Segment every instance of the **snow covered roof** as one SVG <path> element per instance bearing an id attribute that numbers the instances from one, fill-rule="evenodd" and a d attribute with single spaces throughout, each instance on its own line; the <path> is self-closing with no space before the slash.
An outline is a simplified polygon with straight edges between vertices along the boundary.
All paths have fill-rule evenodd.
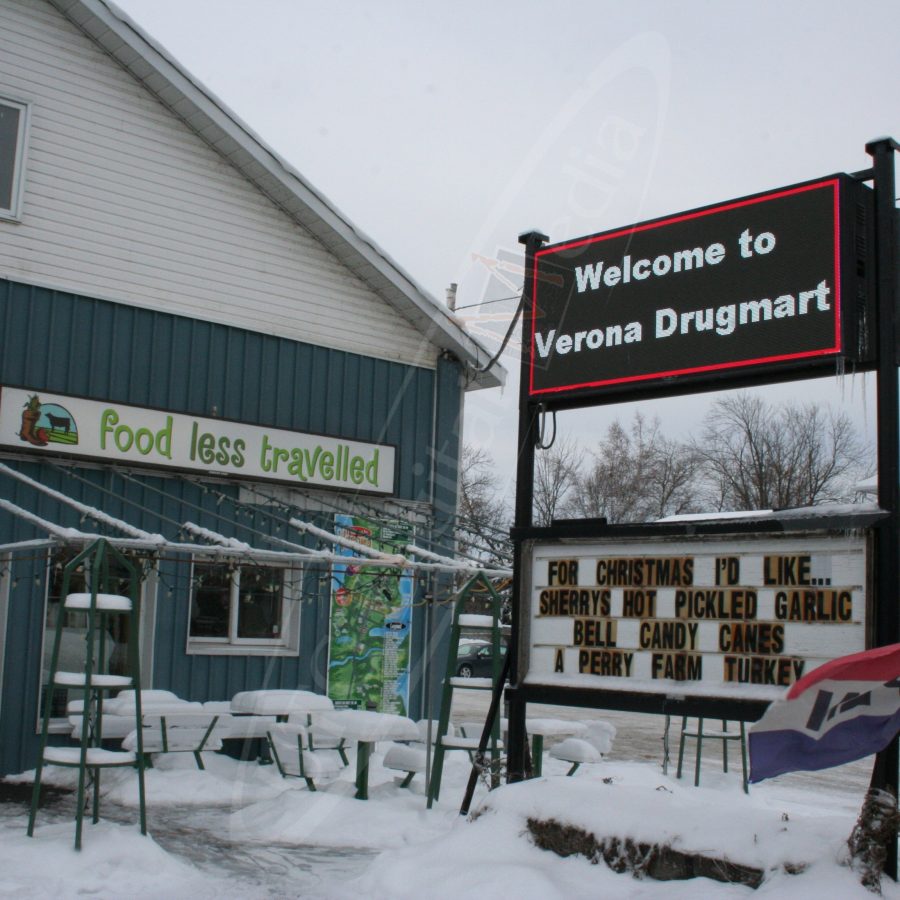
<path id="1" fill-rule="evenodd" d="M 748 519 L 752 520 L 771 517 L 773 510 L 753 510 L 749 511 L 734 511 L 703 513 L 677 514 L 664 517 L 656 521 L 663 523 L 679 523 L 709 521 L 727 521 Z"/>
<path id="2" fill-rule="evenodd" d="M 832 525 L 836 527 L 842 527 L 837 520 L 846 520 L 848 527 L 862 527 L 884 516 L 884 511 L 880 509 L 877 503 L 868 501 L 856 503 L 825 503 L 819 505 L 772 510 L 731 511 L 674 515 L 658 519 L 657 523 L 668 524 L 682 524 L 744 522 L 777 522 L 792 523 L 799 527 L 807 524 Z"/>
<path id="3" fill-rule="evenodd" d="M 144 85 L 157 98 L 287 214 L 324 244 L 339 260 L 379 294 L 433 344 L 456 355 L 469 371 L 468 388 L 503 386 L 507 371 L 498 362 L 487 372 L 479 371 L 493 355 L 461 327 L 455 319 L 381 248 L 349 220 L 205 86 L 196 79 L 110 0 L 49 0 L 63 14 Z"/>

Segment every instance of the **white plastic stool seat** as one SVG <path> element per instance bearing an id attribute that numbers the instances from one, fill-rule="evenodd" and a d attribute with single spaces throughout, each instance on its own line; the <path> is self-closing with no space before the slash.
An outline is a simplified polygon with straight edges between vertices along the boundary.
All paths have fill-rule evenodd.
<path id="1" fill-rule="evenodd" d="M 102 611 L 131 612 L 132 604 L 130 598 L 119 595 L 99 593 L 96 596 L 96 609 Z M 92 593 L 73 593 L 66 596 L 64 604 L 66 609 L 89 610 L 91 607 Z"/>

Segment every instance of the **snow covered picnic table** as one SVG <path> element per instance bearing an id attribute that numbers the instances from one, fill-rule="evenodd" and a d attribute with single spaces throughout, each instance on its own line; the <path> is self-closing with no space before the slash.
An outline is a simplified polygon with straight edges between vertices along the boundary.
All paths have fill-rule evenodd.
<path id="1" fill-rule="evenodd" d="M 532 736 L 532 764 L 535 777 L 540 777 L 542 773 L 543 737 L 569 737 L 585 732 L 586 724 L 576 721 L 551 718 L 527 718 L 526 723 L 526 732 Z"/>
<path id="2" fill-rule="evenodd" d="M 337 710 L 317 714 L 315 720 L 316 728 L 333 736 L 357 741 L 356 799 L 368 800 L 369 759 L 374 745 L 377 741 L 415 741 L 419 739 L 419 731 L 417 725 L 410 719 L 402 716 L 366 710 Z"/>
<path id="3" fill-rule="evenodd" d="M 334 709 L 333 703 L 328 697 L 311 691 L 295 689 L 246 690 L 235 694 L 230 703 L 230 710 L 233 717 L 233 737 L 267 739 L 267 734 L 273 722 L 287 723 L 291 716 L 299 717 L 308 728 L 313 713 L 330 711 Z M 267 745 L 259 748 L 260 762 L 271 762 Z"/>
<path id="4" fill-rule="evenodd" d="M 286 721 L 290 714 L 307 714 L 335 709 L 332 702 L 327 696 L 304 690 L 275 689 L 246 691 L 235 694 L 231 701 L 231 713 L 241 715 L 275 715 L 279 721 Z"/>

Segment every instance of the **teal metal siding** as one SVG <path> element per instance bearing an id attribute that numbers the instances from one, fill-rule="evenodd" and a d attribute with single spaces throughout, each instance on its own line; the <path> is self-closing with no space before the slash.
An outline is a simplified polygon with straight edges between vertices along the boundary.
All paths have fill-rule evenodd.
<path id="1" fill-rule="evenodd" d="M 397 445 L 401 475 L 396 495 L 418 501 L 429 496 L 428 471 L 417 465 L 429 440 L 432 416 L 421 414 L 432 402 L 435 380 L 433 371 L 205 322 L 0 280 L 1 383 L 245 422 Z"/>
<path id="2" fill-rule="evenodd" d="M 457 504 L 457 477 L 462 434 L 461 373 L 458 363 L 450 358 L 440 358 L 437 363 L 435 400 L 435 433 L 433 443 L 427 450 L 432 467 L 434 524 L 432 532 L 433 550 L 451 556 L 455 553 L 454 528 Z M 440 709 L 441 687 L 449 647 L 451 610 L 449 604 L 434 610 L 431 633 L 424 644 L 431 648 L 430 661 L 430 710 L 435 716 Z M 452 576 L 444 574 L 435 578 L 433 588 L 435 597 L 447 597 L 453 592 Z M 420 661 L 420 676 L 424 678 L 424 661 Z"/>
<path id="3" fill-rule="evenodd" d="M 3 691 L 0 701 L 0 775 L 21 770 L 32 765 L 37 747 L 35 731 L 37 711 L 38 685 L 41 668 L 41 646 L 46 554 L 39 550 L 17 555 L 9 600 L 5 649 Z M 4 541 L 28 540 L 35 537 L 32 527 L 23 523 L 0 519 L 3 523 Z M 19 489 L 4 482 L 0 487 L 0 495 L 20 505 L 27 499 Z M 45 515 L 50 511 L 46 502 L 33 509 L 36 514 Z"/>
<path id="4" fill-rule="evenodd" d="M 398 456 L 396 497 L 431 502 L 435 443 L 442 472 L 437 513 L 439 531 L 445 531 L 456 502 L 446 480 L 459 425 L 459 365 L 442 360 L 436 372 L 209 323 L 0 280 L 0 383 L 285 428 L 395 444 Z M 324 689 L 329 601 L 327 581 L 310 574 L 302 610 L 299 657 L 186 655 L 185 648 L 188 617 L 187 564 L 164 559 L 161 563 L 154 645 L 154 685 L 190 699 L 225 699 L 242 689 L 290 687 Z M 114 468 L 76 468 L 76 478 L 48 463 L 19 461 L 13 465 L 52 487 L 151 532 L 173 533 L 171 522 L 192 521 L 238 539 L 261 544 L 229 506 L 185 478 L 144 474 L 138 483 L 124 481 Z M 16 585 L 11 592 L 0 713 L 0 774 L 32 766 L 36 744 L 32 727 L 37 710 L 46 553 L 15 560 Z M 0 494 L 52 521 L 87 530 L 74 510 L 0 475 Z M 42 536 L 36 528 L 0 513 L 0 544 Z M 438 442 L 432 437 L 435 397 L 452 421 L 441 426 Z M 216 489 L 236 499 L 239 485 L 231 482 Z M 275 527 L 260 513 L 255 528 L 264 531 Z"/>
<path id="5" fill-rule="evenodd" d="M 154 651 L 154 686 L 171 690 L 190 700 L 225 699 L 248 687 L 321 689 L 324 683 L 324 658 L 315 652 L 328 627 L 328 584 L 319 585 L 318 572 L 308 573 L 301 602 L 301 636 L 299 656 L 279 657 L 216 657 L 184 653 L 189 612 L 189 557 L 165 557 L 160 561 Z M 251 528 L 241 523 L 230 503 L 181 478 L 140 477 L 140 483 L 123 480 L 113 469 L 78 469 L 74 473 L 48 464 L 16 462 L 14 467 L 55 490 L 128 521 L 148 531 L 173 533 L 169 520 L 190 521 L 245 541 L 261 544 L 259 531 L 275 533 L 274 525 L 264 511 L 256 515 Z M 0 772 L 17 771 L 30 764 L 23 762 L 35 748 L 34 726 L 38 699 L 42 624 L 48 551 L 40 550 L 17 555 L 14 563 L 15 584 L 11 591 L 2 700 L 0 740 Z M 0 495 L 60 525 L 91 531 L 94 526 L 71 508 L 0 473 Z M 1 541 L 33 539 L 35 529 L 7 516 L 0 517 Z M 237 497 L 237 486 L 217 485 L 215 489 L 229 497 Z M 14 724 L 25 722 L 24 732 Z"/>

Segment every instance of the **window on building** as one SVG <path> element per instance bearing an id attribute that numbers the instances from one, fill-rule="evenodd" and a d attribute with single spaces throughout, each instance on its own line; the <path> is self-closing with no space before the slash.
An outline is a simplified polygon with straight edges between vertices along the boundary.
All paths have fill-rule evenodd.
<path id="1" fill-rule="evenodd" d="M 29 107 L 25 104 L 0 97 L 0 218 L 18 218 L 20 214 Z"/>
<path id="2" fill-rule="evenodd" d="M 226 563 L 195 561 L 193 565 L 188 650 L 195 653 L 238 652 L 253 652 L 254 647 L 260 650 L 296 650 L 298 617 L 293 600 L 296 594 L 295 587 L 300 572 L 276 566 L 254 565 L 232 566 Z"/>

